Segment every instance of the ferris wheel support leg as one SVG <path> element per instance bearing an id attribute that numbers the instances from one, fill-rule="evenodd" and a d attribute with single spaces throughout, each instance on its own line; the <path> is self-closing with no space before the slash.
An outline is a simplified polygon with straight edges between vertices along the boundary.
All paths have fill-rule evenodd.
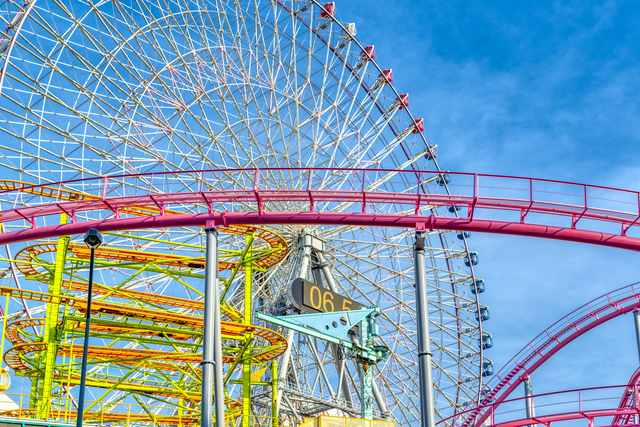
<path id="1" fill-rule="evenodd" d="M 287 372 L 291 355 L 292 345 L 293 340 L 294 336 L 294 330 L 289 329 L 287 333 L 286 339 L 288 344 L 289 344 L 282 357 L 281 362 L 281 366 L 278 370 L 278 374 L 282 376 L 278 379 L 278 383 L 286 385 L 286 372 Z M 276 413 L 275 417 L 279 417 L 279 413 L 283 396 L 283 390 L 279 389 L 277 392 L 276 405 Z"/>
<path id="2" fill-rule="evenodd" d="M 382 395 L 380 391 L 374 378 L 372 381 L 372 387 L 373 395 L 378 407 L 382 420 L 391 420 L 391 415 L 387 408 Z"/>
<path id="3" fill-rule="evenodd" d="M 431 364 L 432 366 L 432 354 L 430 350 L 430 344 L 428 310 L 428 305 L 426 283 L 425 260 L 425 254 L 424 250 L 426 231 L 416 229 L 416 242 L 414 246 L 414 267 L 416 283 L 416 302 L 418 349 L 419 378 L 420 392 L 421 427 L 435 427 L 434 399 Z"/>
<path id="4" fill-rule="evenodd" d="M 321 251 L 314 254 L 317 261 L 318 266 L 319 267 L 313 270 L 315 280 L 317 285 L 322 286 L 322 276 L 323 275 L 331 291 L 338 293 L 338 290 L 333 276 L 329 268 L 329 264 Z M 342 375 L 340 380 L 341 382 L 340 387 L 347 406 L 350 407 L 354 407 L 353 402 L 348 383 L 348 380 L 346 376 Z M 341 351 L 335 344 L 331 344 L 331 349 L 332 357 L 337 361 L 336 366 L 339 371 L 344 368 L 345 363 L 344 359 L 338 362 L 338 357 Z M 321 270 L 322 275 L 319 274 Z"/>
<path id="5" fill-rule="evenodd" d="M 321 266 L 324 265 L 320 262 L 320 258 L 318 253 L 312 253 L 311 257 L 314 263 L 312 267 L 312 274 L 315 282 L 319 287 L 324 288 L 324 283 L 322 277 L 323 270 Z M 332 288 L 331 290 L 335 292 Z"/>
<path id="6" fill-rule="evenodd" d="M 300 268 L 299 272 L 298 277 L 305 279 L 307 275 L 309 263 L 310 263 L 311 253 L 311 247 L 309 246 L 304 246 L 301 252 L 301 257 Z"/>
<path id="7" fill-rule="evenodd" d="M 278 371 L 280 376 L 277 381 L 281 384 L 286 384 L 290 359 L 291 357 L 292 345 L 294 337 L 294 330 L 289 329 L 287 333 L 286 339 L 288 346 L 283 355 L 280 362 L 281 367 Z M 311 255 L 311 245 L 305 245 L 303 240 L 302 246 L 299 250 L 297 276 L 293 275 L 291 279 L 298 277 L 302 278 L 306 278 Z M 276 416 L 278 416 L 283 398 L 286 399 L 286 395 L 283 395 L 283 390 L 278 390 L 277 394 L 276 409 Z M 287 399 L 288 407 L 289 406 L 288 399 Z"/>
<path id="8" fill-rule="evenodd" d="M 206 235 L 205 295 L 205 305 L 203 339 L 202 379 L 201 414 L 201 427 L 212 427 L 212 413 L 213 399 L 215 396 L 215 427 L 224 427 L 225 423 L 224 388 L 224 381 L 222 365 L 221 318 L 219 297 L 217 248 L 218 242 L 218 231 L 214 228 L 206 228 Z M 215 394 L 214 394 L 211 386 L 215 386 Z"/>

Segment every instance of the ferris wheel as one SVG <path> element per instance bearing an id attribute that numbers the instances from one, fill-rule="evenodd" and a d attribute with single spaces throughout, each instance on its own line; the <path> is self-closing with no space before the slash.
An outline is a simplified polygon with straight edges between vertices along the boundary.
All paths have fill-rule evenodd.
<path id="1" fill-rule="evenodd" d="M 83 1 L 65 2 L 34 0 L 24 3 L 5 1 L 0 8 L 0 18 L 6 30 L 0 44 L 1 171 L 5 181 L 33 184 L 60 183 L 57 190 L 93 194 L 92 177 L 150 174 L 139 182 L 154 189 L 154 173 L 176 172 L 171 185 L 174 192 L 251 185 L 256 168 L 262 181 L 305 189 L 312 169 L 315 186 L 326 189 L 350 188 L 365 178 L 357 170 L 439 170 L 436 148 L 426 143 L 422 120 L 409 113 L 409 96 L 394 88 L 392 71 L 377 64 L 375 48 L 357 42 L 355 25 L 339 22 L 337 4 L 312 1 Z M 413 230 L 309 224 L 266 226 L 263 231 L 249 230 L 256 238 L 255 249 L 267 251 L 275 235 L 288 250 L 276 261 L 253 273 L 253 307 L 274 313 L 291 313 L 286 290 L 297 273 L 363 304 L 379 306 L 381 341 L 391 356 L 374 368 L 374 406 L 377 417 L 412 426 L 420 419 L 414 282 L 412 252 Z M 493 371 L 486 353 L 491 338 L 482 325 L 489 312 L 478 300 L 485 286 L 472 272 L 478 256 L 467 249 L 467 233 L 427 232 L 427 275 L 434 371 L 436 415 L 444 419 L 470 402 L 479 401 L 485 389 L 483 378 Z M 293 418 L 331 412 L 358 414 L 357 366 L 342 363 L 344 354 L 327 344 L 278 329 L 290 341 L 288 353 L 275 355 L 283 367 L 279 416 Z M 151 259 L 134 274 L 126 273 L 105 253 L 99 274 L 101 283 L 136 292 L 197 300 L 202 285 L 196 261 L 184 264 L 184 275 L 163 270 Z M 105 245 L 121 252 L 132 251 L 195 257 L 203 255 L 204 234 L 199 228 L 185 227 L 170 229 L 151 229 L 105 234 Z M 167 407 L 186 407 L 176 395 L 101 388 L 93 383 L 92 396 L 114 403 L 134 393 L 139 401 Z M 36 246 L 57 243 L 49 241 L 13 245 L 6 250 L 51 266 L 57 252 Z M 27 282 L 26 277 L 45 277 L 42 269 L 32 273 L 20 270 L 1 279 L 6 286 L 17 284 L 47 293 L 46 281 Z M 247 243 L 247 229 L 222 232 L 221 247 L 239 258 Z M 314 254 L 307 270 L 300 272 L 304 235 L 312 235 L 324 241 L 323 251 Z M 404 174 L 382 173 L 367 183 L 367 188 L 389 189 L 408 184 Z M 228 276 L 228 315 L 245 308 L 237 278 Z M 144 377 L 121 366 L 111 370 L 103 363 L 91 368 L 97 379 L 119 372 L 140 383 Z M 185 393 L 198 385 L 187 376 L 155 378 L 158 391 L 180 381 Z M 86 258 L 69 248 L 70 278 L 86 275 Z M 258 415 L 267 408 L 267 393 L 255 387 L 251 410 Z M 247 210 L 244 201 L 209 205 L 215 212 Z M 399 204 L 371 203 L 366 209 L 379 213 L 400 212 Z M 151 343 L 149 336 L 122 341 L 123 348 L 133 351 Z M 270 211 L 293 211 L 295 202 L 267 203 L 261 208 Z M 437 173 L 427 180 L 446 193 L 450 177 Z M 179 208 L 186 212 L 202 212 L 206 205 L 188 202 Z M 198 180 L 201 170 L 221 171 L 217 180 Z M 229 400 L 239 399 L 240 388 L 231 379 L 228 386 Z M 320 202 L 337 212 L 353 208 L 347 203 Z M 106 327 L 94 340 L 104 346 L 112 345 Z M 181 352 L 196 351 L 196 345 L 183 345 Z M 33 316 L 42 304 L 28 303 Z M 73 288 L 80 297 L 86 290 L 79 285 Z M 415 184 L 411 191 L 427 191 Z"/>

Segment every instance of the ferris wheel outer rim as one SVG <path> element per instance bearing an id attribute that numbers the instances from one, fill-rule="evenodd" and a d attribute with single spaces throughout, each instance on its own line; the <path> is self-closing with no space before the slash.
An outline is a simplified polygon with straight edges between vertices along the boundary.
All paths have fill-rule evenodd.
<path id="1" fill-rule="evenodd" d="M 28 17 L 28 12 L 23 18 L 20 24 L 20 27 L 13 36 L 11 41 L 12 47 L 18 37 L 19 37 L 23 22 L 25 22 Z M 0 95 L 1 97 L 4 78 L 7 66 L 3 67 L 2 80 L 0 83 Z M 429 152 L 431 152 L 431 147 L 427 143 L 424 136 L 420 131 L 420 136 L 424 142 Z M 360 43 L 354 38 L 351 38 L 363 52 L 365 50 Z M 411 119 L 412 123 L 417 123 L 408 108 L 406 111 Z M 469 256 L 469 250 L 465 238 L 462 242 L 467 253 Z M 344 28 L 337 20 L 334 16 L 330 15 L 330 18 L 342 28 Z M 5 63 L 9 62 L 11 58 L 11 50 L 5 58 Z M 394 86 L 390 84 L 390 85 L 397 98 L 399 93 Z M 312 3 L 324 10 L 324 8 L 315 0 L 311 0 Z M 35 4 L 36 0 L 33 0 L 29 6 L 29 12 Z M 471 277 L 475 277 L 473 271 L 473 267 L 470 265 Z M 381 71 L 381 69 L 376 62 L 372 60 L 378 70 Z M 434 157 L 434 163 L 438 169 L 440 169 Z M 482 384 L 482 379 L 480 376 L 479 391 Z M 479 327 L 481 332 L 481 321 L 479 321 Z M 482 358 L 482 348 L 479 352 Z M 392 128 L 395 135 L 397 132 Z M 312 29 L 309 29 L 315 33 L 316 31 Z M 446 246 L 443 249 L 448 250 Z M 477 300 L 476 305 L 480 303 Z M 411 167 L 415 167 L 412 163 Z"/>

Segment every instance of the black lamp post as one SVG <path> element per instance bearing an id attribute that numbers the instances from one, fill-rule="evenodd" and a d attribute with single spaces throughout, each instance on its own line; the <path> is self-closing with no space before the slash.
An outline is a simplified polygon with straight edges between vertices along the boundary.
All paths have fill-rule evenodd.
<path id="1" fill-rule="evenodd" d="M 87 367 L 88 349 L 89 335 L 91 316 L 92 289 L 93 283 L 93 276 L 95 251 L 103 242 L 103 238 L 97 229 L 89 229 L 84 236 L 84 242 L 91 250 L 90 262 L 89 279 L 85 327 L 81 376 L 79 400 L 78 405 L 76 427 L 82 427 L 84 407 L 85 383 Z"/>

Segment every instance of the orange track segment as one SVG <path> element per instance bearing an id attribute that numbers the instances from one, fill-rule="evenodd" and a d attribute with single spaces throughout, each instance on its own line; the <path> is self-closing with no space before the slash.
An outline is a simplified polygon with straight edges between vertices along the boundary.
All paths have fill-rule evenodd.
<path id="1" fill-rule="evenodd" d="M 101 302 L 92 302 L 92 312 L 129 317 L 144 320 L 172 324 L 182 325 L 195 328 L 203 328 L 203 318 L 177 313 L 169 313 L 141 308 Z M 280 334 L 265 328 L 251 325 L 245 325 L 231 322 L 221 321 L 223 335 L 237 336 L 249 332 L 266 340 L 276 348 L 254 358 L 261 363 L 278 357 L 284 353 L 288 346 L 286 339 Z M 74 307 L 81 311 L 86 312 L 87 300 L 66 296 L 59 296 L 38 292 L 0 286 L 0 294 L 50 303 L 66 304 Z M 6 354 L 24 344 L 26 349 L 31 347 L 27 347 L 36 343 L 27 343 L 16 346 Z M 5 355 L 5 360 L 8 365 L 7 355 Z M 233 359 L 225 362 L 230 363 Z"/>

